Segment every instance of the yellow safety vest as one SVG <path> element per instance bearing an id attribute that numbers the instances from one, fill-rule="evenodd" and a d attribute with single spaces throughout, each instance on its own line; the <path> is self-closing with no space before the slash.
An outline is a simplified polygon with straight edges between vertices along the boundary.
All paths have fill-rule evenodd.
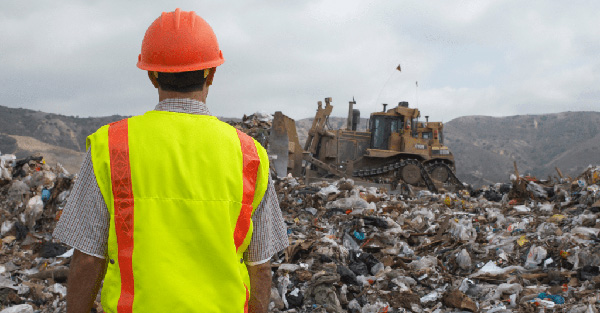
<path id="1" fill-rule="evenodd" d="M 87 148 L 91 147 L 92 160 L 95 174 L 111 217 L 108 241 L 107 269 L 102 292 L 102 307 L 107 312 L 244 312 L 247 308 L 250 284 L 246 266 L 243 261 L 243 252 L 247 249 L 253 230 L 251 217 L 266 191 L 268 179 L 268 159 L 265 149 L 250 137 L 214 117 L 161 111 L 151 111 L 145 114 L 106 125 L 87 138 Z"/>

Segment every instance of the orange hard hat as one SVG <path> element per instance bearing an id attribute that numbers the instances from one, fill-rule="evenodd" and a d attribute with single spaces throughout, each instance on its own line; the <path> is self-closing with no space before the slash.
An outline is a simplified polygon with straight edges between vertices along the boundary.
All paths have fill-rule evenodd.
<path id="1" fill-rule="evenodd" d="M 188 12 L 177 9 L 173 12 L 165 12 L 150 25 L 146 32 L 143 40 L 141 53 L 138 58 L 137 67 L 144 70 L 162 72 L 181 72 L 201 70 L 218 66 L 224 63 L 224 59 L 218 44 L 216 36 L 208 23 L 192 11 Z"/>

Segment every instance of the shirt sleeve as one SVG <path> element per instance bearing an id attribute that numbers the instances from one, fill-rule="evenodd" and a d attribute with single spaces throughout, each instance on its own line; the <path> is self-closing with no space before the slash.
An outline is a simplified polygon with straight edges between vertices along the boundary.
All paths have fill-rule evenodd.
<path id="1" fill-rule="evenodd" d="M 65 207 L 54 231 L 53 236 L 60 241 L 84 253 L 100 258 L 104 259 L 106 254 L 110 217 L 105 203 L 96 180 L 91 159 L 91 151 L 88 149 L 81 167 L 78 177 L 75 182 Z"/>
<path id="2" fill-rule="evenodd" d="M 247 265 L 256 265 L 264 263 L 270 260 L 273 255 L 286 248 L 289 244 L 287 233 L 287 228 L 283 219 L 281 211 L 273 183 L 269 177 L 267 189 L 261 202 L 255 211 L 252 217 L 254 228 L 250 244 L 247 250 L 243 255 Z"/>

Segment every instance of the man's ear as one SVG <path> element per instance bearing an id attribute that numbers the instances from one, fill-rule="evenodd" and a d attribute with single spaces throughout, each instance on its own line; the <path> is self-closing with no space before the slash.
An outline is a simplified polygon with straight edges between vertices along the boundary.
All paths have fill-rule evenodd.
<path id="1" fill-rule="evenodd" d="M 210 72 L 206 79 L 206 84 L 207 86 L 211 86 L 214 78 L 214 75 L 216 71 L 216 67 L 214 67 L 210 69 Z"/>
<path id="2" fill-rule="evenodd" d="M 159 88 L 159 85 L 157 80 L 158 72 L 152 71 L 148 71 L 148 76 L 150 80 L 155 88 Z"/>

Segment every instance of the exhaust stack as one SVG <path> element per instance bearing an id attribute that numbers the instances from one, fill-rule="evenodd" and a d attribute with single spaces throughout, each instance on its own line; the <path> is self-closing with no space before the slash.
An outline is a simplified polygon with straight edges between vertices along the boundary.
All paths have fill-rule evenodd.
<path id="1" fill-rule="evenodd" d="M 346 129 L 348 130 L 352 130 L 353 126 L 353 111 L 354 111 L 353 107 L 356 103 L 353 96 L 353 100 L 349 102 L 349 108 L 347 121 L 347 125 Z"/>

